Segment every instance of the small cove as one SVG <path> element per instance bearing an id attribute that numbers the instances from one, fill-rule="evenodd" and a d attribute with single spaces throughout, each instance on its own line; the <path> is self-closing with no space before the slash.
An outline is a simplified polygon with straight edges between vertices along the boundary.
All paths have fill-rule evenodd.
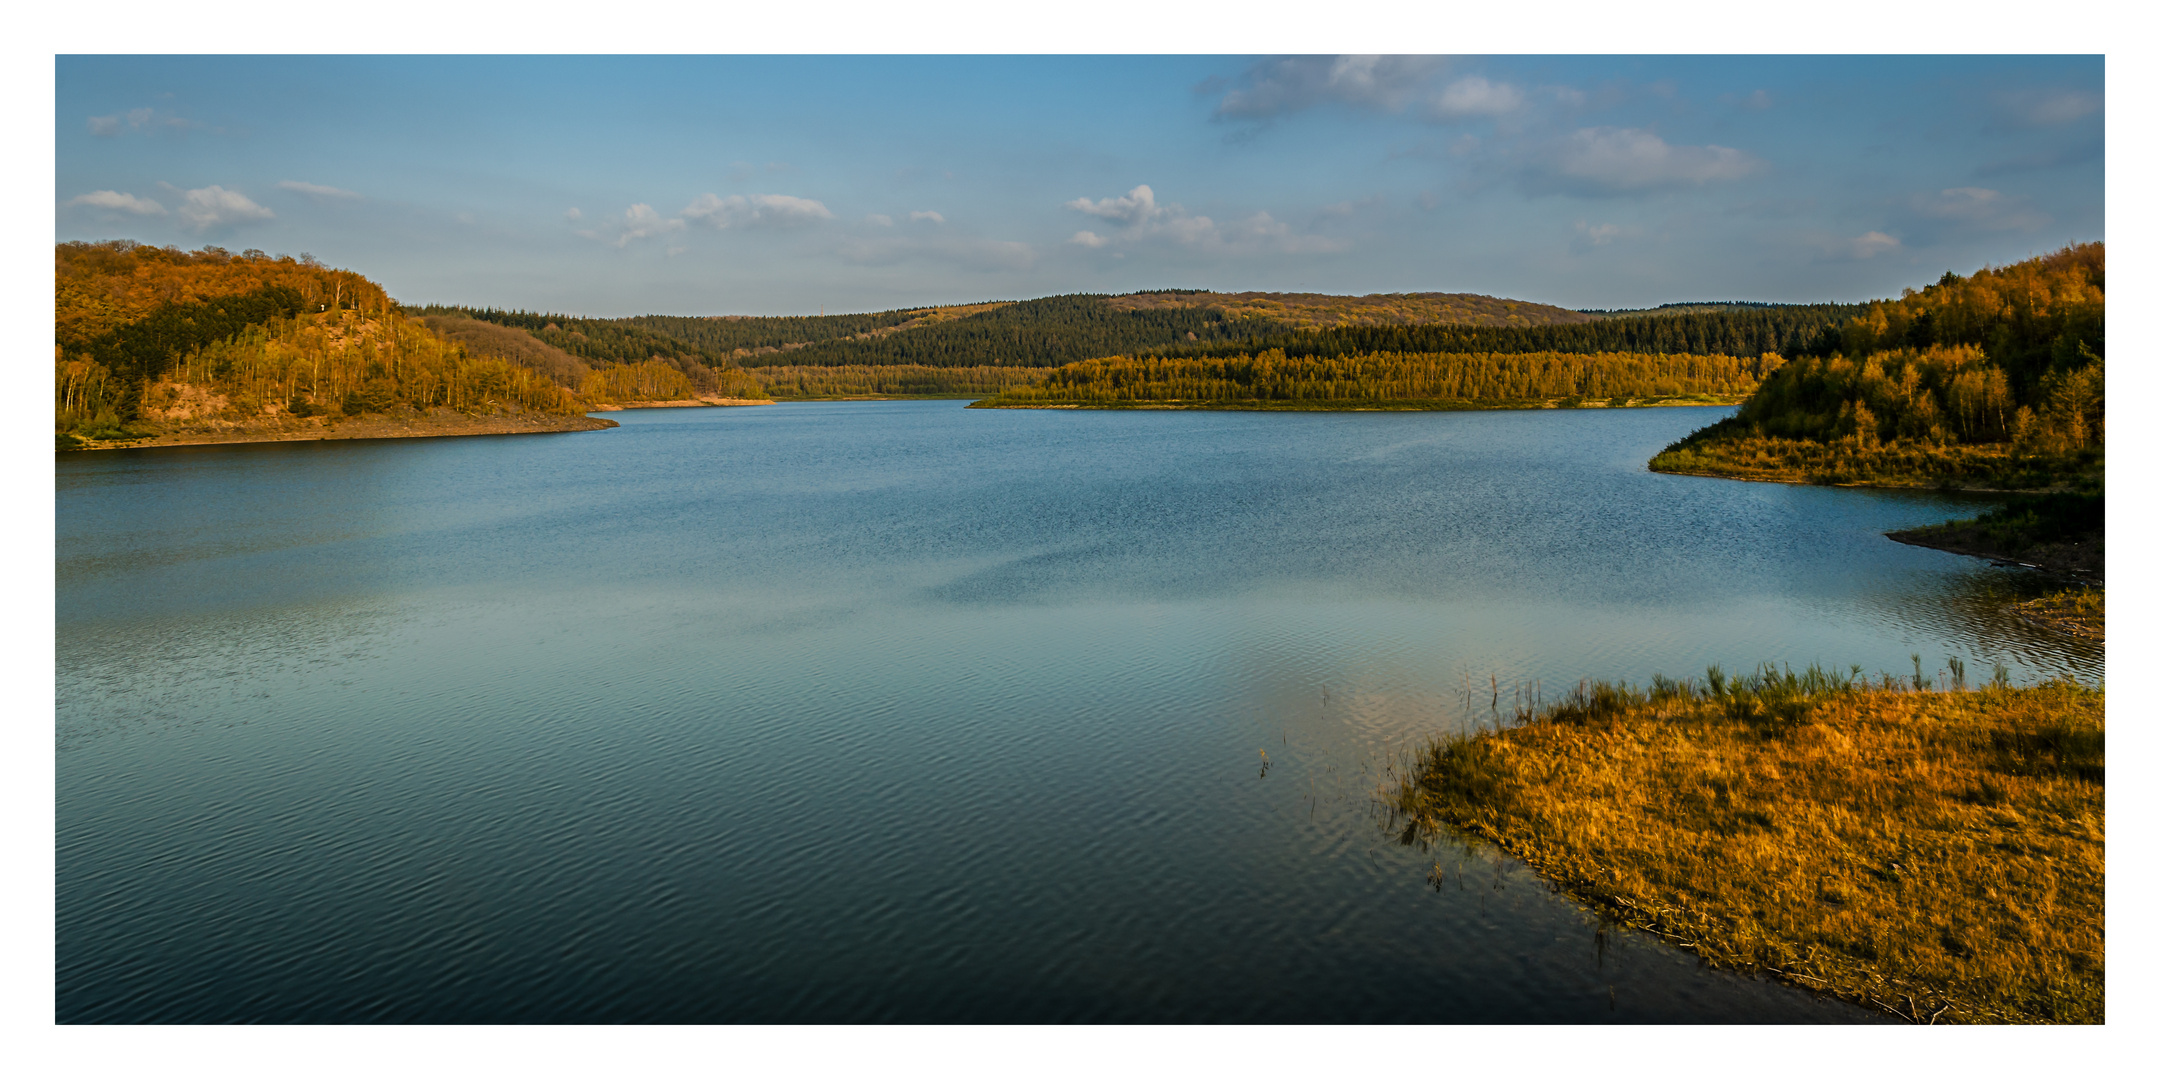
<path id="1" fill-rule="evenodd" d="M 1880 536 L 1987 504 L 1938 494 L 1789 487 L 1647 473 L 1651 453 L 1728 409 L 1422 414 L 988 411 L 931 400 L 620 413 L 621 429 L 582 434 L 113 452 L 58 460 L 58 1010 L 61 1021 L 1873 1022 L 1872 1014 L 1724 972 L 1596 920 L 1506 860 L 1394 845 L 1373 813 L 1380 773 L 1400 747 L 1485 710 L 1486 686 L 1546 685 L 1778 662 L 1889 670 L 2006 664 L 2017 680 L 2104 673 L 2100 648 L 2017 624 L 1994 603 L 2037 585 L 2014 572 Z"/>

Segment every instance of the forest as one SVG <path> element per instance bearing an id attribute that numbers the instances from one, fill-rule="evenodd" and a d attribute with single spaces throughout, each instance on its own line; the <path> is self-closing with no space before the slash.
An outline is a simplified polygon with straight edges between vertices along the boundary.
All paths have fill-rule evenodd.
<path id="1" fill-rule="evenodd" d="M 2094 242 L 1966 276 L 1948 273 L 1928 288 L 1867 306 L 1837 327 L 1835 348 L 1794 359 L 1772 374 L 1735 415 L 1678 441 L 1651 461 L 1653 470 L 1801 482 L 1990 488 L 2049 488 L 2097 482 L 2104 467 L 2104 246 Z"/>
<path id="2" fill-rule="evenodd" d="M 1719 355 L 1612 353 L 1376 353 L 1336 357 L 1288 356 L 1280 349 L 1253 354 L 1204 358 L 1121 356 L 1082 361 L 1053 370 L 1031 385 L 1015 387 L 976 403 L 974 407 L 1097 407 L 1172 406 L 1211 408 L 1447 408 L 1518 407 L 1533 404 L 1575 407 L 1591 401 L 1615 406 L 1682 399 L 1701 404 L 1735 401 L 1755 390 L 1761 379 L 1781 362 L 1774 354 L 1748 358 Z"/>
<path id="3" fill-rule="evenodd" d="M 1031 383 L 1044 374 L 1041 368 L 1001 366 L 933 367 L 922 365 L 852 365 L 848 366 L 775 366 L 749 369 L 766 394 L 777 400 L 803 400 L 857 398 L 982 398 Z"/>
<path id="4" fill-rule="evenodd" d="M 1787 357 L 1813 355 L 1835 349 L 1842 323 L 1867 310 L 1863 305 L 1794 305 L 1732 306 L 1670 314 L 1643 314 L 1526 326 L 1479 326 L 1458 324 L 1341 326 L 1270 337 L 1232 346 L 1194 344 L 1155 350 L 1162 356 L 1180 358 L 1216 357 L 1275 348 L 1292 357 L 1334 357 L 1384 353 L 1442 353 L 1611 352 L 1745 356 L 1775 353 Z"/>
<path id="5" fill-rule="evenodd" d="M 684 317 L 651 315 L 619 319 L 590 319 L 530 312 L 429 306 L 420 314 L 461 317 L 524 329 L 548 344 L 587 359 L 661 358 L 716 367 L 731 362 L 750 367 L 1054 367 L 1078 360 L 1184 346 L 1238 351 L 1242 343 L 1314 329 L 1444 322 L 1466 326 L 1501 327 L 1596 321 L 1598 317 L 1540 304 L 1467 294 L 1415 293 L 1354 297 L 1314 294 L 1214 293 L 1203 290 L 1167 289 L 1112 296 L 1084 294 L 850 315 L 786 317 Z"/>
<path id="6" fill-rule="evenodd" d="M 412 318 L 376 284 L 353 272 L 331 269 L 306 256 L 298 259 L 209 247 L 193 252 L 115 241 L 60 244 L 56 249 L 55 426 L 59 447 L 140 437 L 172 429 L 286 425 L 311 418 L 425 414 L 574 416 L 619 402 L 695 398 L 704 387 L 678 363 L 656 360 L 587 363 L 513 328 L 489 326 L 483 338 L 470 326 Z M 712 387 L 744 397 L 765 397 L 755 380 L 739 370 L 703 369 Z"/>

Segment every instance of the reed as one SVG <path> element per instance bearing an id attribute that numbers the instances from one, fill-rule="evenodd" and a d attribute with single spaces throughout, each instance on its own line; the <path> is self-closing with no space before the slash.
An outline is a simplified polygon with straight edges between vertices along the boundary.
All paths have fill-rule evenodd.
<path id="1" fill-rule="evenodd" d="M 1919 1022 L 2101 1023 L 2104 1019 L 2104 691 L 2067 681 L 2012 688 L 2002 668 L 1979 690 L 1935 690 L 1917 667 L 1913 678 L 1766 667 L 1733 678 L 1712 667 L 1701 682 L 1655 678 L 1648 687 L 1586 682 L 1554 704 L 1520 706 L 1509 724 L 1437 737 L 1419 751 L 1388 797 L 1404 842 L 1427 843 L 1444 830 L 1495 844 L 1618 921 L 1655 933 L 1715 964 L 1758 970 Z M 1962 662 L 1949 667 L 1949 684 L 1965 684 Z"/>

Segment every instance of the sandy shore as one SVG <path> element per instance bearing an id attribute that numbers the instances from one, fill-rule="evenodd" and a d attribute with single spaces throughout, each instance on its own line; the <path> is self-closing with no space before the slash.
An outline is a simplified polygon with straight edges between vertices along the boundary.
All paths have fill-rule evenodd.
<path id="1" fill-rule="evenodd" d="M 135 449 L 166 446 L 363 439 L 381 439 L 587 431 L 618 427 L 617 421 L 588 416 L 514 415 L 474 416 L 440 410 L 426 415 L 288 418 L 251 424 L 188 427 L 130 440 L 89 440 L 75 450 Z"/>

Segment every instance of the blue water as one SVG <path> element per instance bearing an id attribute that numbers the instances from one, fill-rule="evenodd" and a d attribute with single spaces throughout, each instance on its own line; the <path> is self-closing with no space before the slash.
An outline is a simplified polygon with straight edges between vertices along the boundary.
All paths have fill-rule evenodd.
<path id="1" fill-rule="evenodd" d="M 1373 798 L 1405 746 L 1509 705 L 1516 688 L 1787 661 L 1895 672 L 2004 663 L 2016 679 L 2103 675 L 2101 651 L 2003 619 L 1998 601 L 2036 587 L 2017 572 L 1884 540 L 1882 531 L 1973 512 L 1970 500 L 1650 475 L 1649 455 L 1725 410 L 1296 414 L 964 410 L 954 401 L 621 412 L 618 430 L 556 435 L 187 448 L 57 458 L 57 996 L 61 1021 L 969 1021 L 1866 1022 L 1877 1017 L 1788 987 L 1725 973 L 1597 919 L 1490 851 L 1396 844 Z"/>

